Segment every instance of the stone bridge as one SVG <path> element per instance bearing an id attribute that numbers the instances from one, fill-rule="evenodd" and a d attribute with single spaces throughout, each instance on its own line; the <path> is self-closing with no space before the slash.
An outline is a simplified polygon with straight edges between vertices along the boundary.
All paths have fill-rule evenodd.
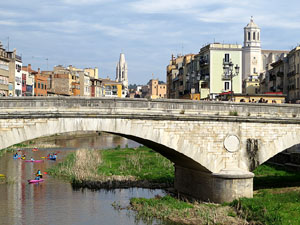
<path id="1" fill-rule="evenodd" d="M 98 98 L 60 97 L 32 97 L 12 98 L 0 98 L 0 149 L 25 141 L 44 136 L 48 136 L 60 133 L 79 131 L 101 131 L 119 135 L 136 141 L 153 149 L 172 161 L 175 166 L 175 188 L 181 193 L 206 201 L 220 202 L 229 201 L 239 197 L 253 197 L 253 175 L 252 170 L 278 153 L 300 142 L 300 109 L 299 105 L 280 104 L 241 103 L 171 100 L 121 99 Z"/>

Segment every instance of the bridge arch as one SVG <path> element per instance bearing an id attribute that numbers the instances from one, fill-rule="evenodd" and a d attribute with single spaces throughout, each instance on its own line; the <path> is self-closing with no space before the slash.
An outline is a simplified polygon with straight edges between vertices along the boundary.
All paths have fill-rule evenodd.
<path id="1" fill-rule="evenodd" d="M 156 125 L 167 126 L 161 122 L 157 121 L 155 124 L 149 123 L 147 128 L 145 129 L 146 122 L 141 120 L 115 119 L 102 118 L 59 118 L 53 119 L 44 120 L 40 119 L 32 120 L 23 120 L 23 125 L 18 127 L 12 128 L 4 135 L 0 135 L 1 149 L 5 148 L 12 145 L 26 141 L 41 137 L 49 136 L 61 133 L 64 133 L 80 131 L 100 131 L 122 136 L 140 143 L 151 148 L 170 160 L 176 165 L 209 173 L 212 172 L 204 165 L 202 165 L 200 160 L 198 161 L 194 159 L 190 151 L 185 151 L 184 149 L 168 147 L 172 145 L 176 147 L 179 138 L 171 133 L 167 133 L 163 130 L 157 129 Z M 196 147 L 191 143 L 185 143 L 184 147 L 190 149 Z M 177 140 L 176 144 L 171 143 L 176 140 Z"/>

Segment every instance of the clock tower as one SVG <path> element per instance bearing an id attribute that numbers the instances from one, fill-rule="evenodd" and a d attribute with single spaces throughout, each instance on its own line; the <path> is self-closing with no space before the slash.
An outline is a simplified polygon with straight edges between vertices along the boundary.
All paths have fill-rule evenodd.
<path id="1" fill-rule="evenodd" d="M 254 23 L 253 18 L 252 16 L 250 22 L 244 29 L 244 43 L 242 56 L 243 63 L 243 67 L 242 65 L 243 71 L 242 76 L 243 80 L 247 79 L 250 76 L 258 76 L 262 70 L 261 65 L 262 67 L 261 56 L 261 47 L 260 32 L 260 28 Z"/>

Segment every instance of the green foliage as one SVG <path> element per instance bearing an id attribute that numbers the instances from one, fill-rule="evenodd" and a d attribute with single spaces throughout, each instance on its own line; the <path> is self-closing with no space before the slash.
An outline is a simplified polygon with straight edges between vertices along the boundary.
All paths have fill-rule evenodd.
<path id="1" fill-rule="evenodd" d="M 173 182 L 174 178 L 174 166 L 170 161 L 159 154 L 150 149 L 143 146 L 136 149 L 128 148 L 123 149 L 105 150 L 101 151 L 103 162 L 99 167 L 99 174 L 107 175 L 108 176 L 113 175 L 134 176 L 141 180 L 146 180 L 158 182 Z"/>
<path id="2" fill-rule="evenodd" d="M 283 187 L 300 186 L 300 173 L 298 172 L 292 172 L 286 171 L 281 168 L 277 166 L 269 165 L 262 165 L 260 166 L 254 170 L 255 177 L 254 178 L 254 189 L 269 188 L 279 188 Z"/>
<path id="3" fill-rule="evenodd" d="M 262 224 L 287 224 L 300 224 L 299 212 L 300 208 L 300 192 L 293 191 L 291 192 L 275 194 L 265 190 L 262 191 L 251 199 L 243 198 L 236 200 L 231 203 L 231 206 L 235 207 L 248 221 L 258 221 Z"/>
<path id="4" fill-rule="evenodd" d="M 48 174 L 56 176 L 59 176 L 67 179 L 70 180 L 74 179 L 74 176 L 72 172 L 74 164 L 75 164 L 76 160 L 75 153 L 68 154 L 64 161 L 59 163 L 56 165 L 52 167 L 47 169 Z"/>
<path id="5" fill-rule="evenodd" d="M 236 111 L 230 111 L 229 114 L 229 116 L 238 116 L 238 112 Z"/>

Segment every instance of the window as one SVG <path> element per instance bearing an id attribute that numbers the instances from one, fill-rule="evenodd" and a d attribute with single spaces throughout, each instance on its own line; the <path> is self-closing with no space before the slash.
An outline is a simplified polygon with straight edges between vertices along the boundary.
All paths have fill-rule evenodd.
<path id="1" fill-rule="evenodd" d="M 46 83 L 45 85 L 45 90 L 46 88 Z"/>
<path id="2" fill-rule="evenodd" d="M 229 54 L 227 52 L 225 55 L 225 62 L 229 62 Z"/>
<path id="3" fill-rule="evenodd" d="M 254 75 L 256 72 L 256 68 L 254 66 L 253 71 Z"/>
<path id="4" fill-rule="evenodd" d="M 250 36 L 251 38 L 250 32 L 248 32 L 248 41 L 250 41 Z"/>
<path id="5" fill-rule="evenodd" d="M 256 34 L 257 33 L 253 32 L 253 40 L 257 39 L 256 38 L 255 36 Z"/>
<path id="6" fill-rule="evenodd" d="M 40 88 L 40 83 L 38 81 L 38 88 Z"/>
<path id="7" fill-rule="evenodd" d="M 45 84 L 41 83 L 41 89 L 44 89 L 44 85 Z"/>
<path id="8" fill-rule="evenodd" d="M 229 82 L 225 82 L 224 84 L 224 88 L 225 92 L 227 90 L 229 90 Z"/>

